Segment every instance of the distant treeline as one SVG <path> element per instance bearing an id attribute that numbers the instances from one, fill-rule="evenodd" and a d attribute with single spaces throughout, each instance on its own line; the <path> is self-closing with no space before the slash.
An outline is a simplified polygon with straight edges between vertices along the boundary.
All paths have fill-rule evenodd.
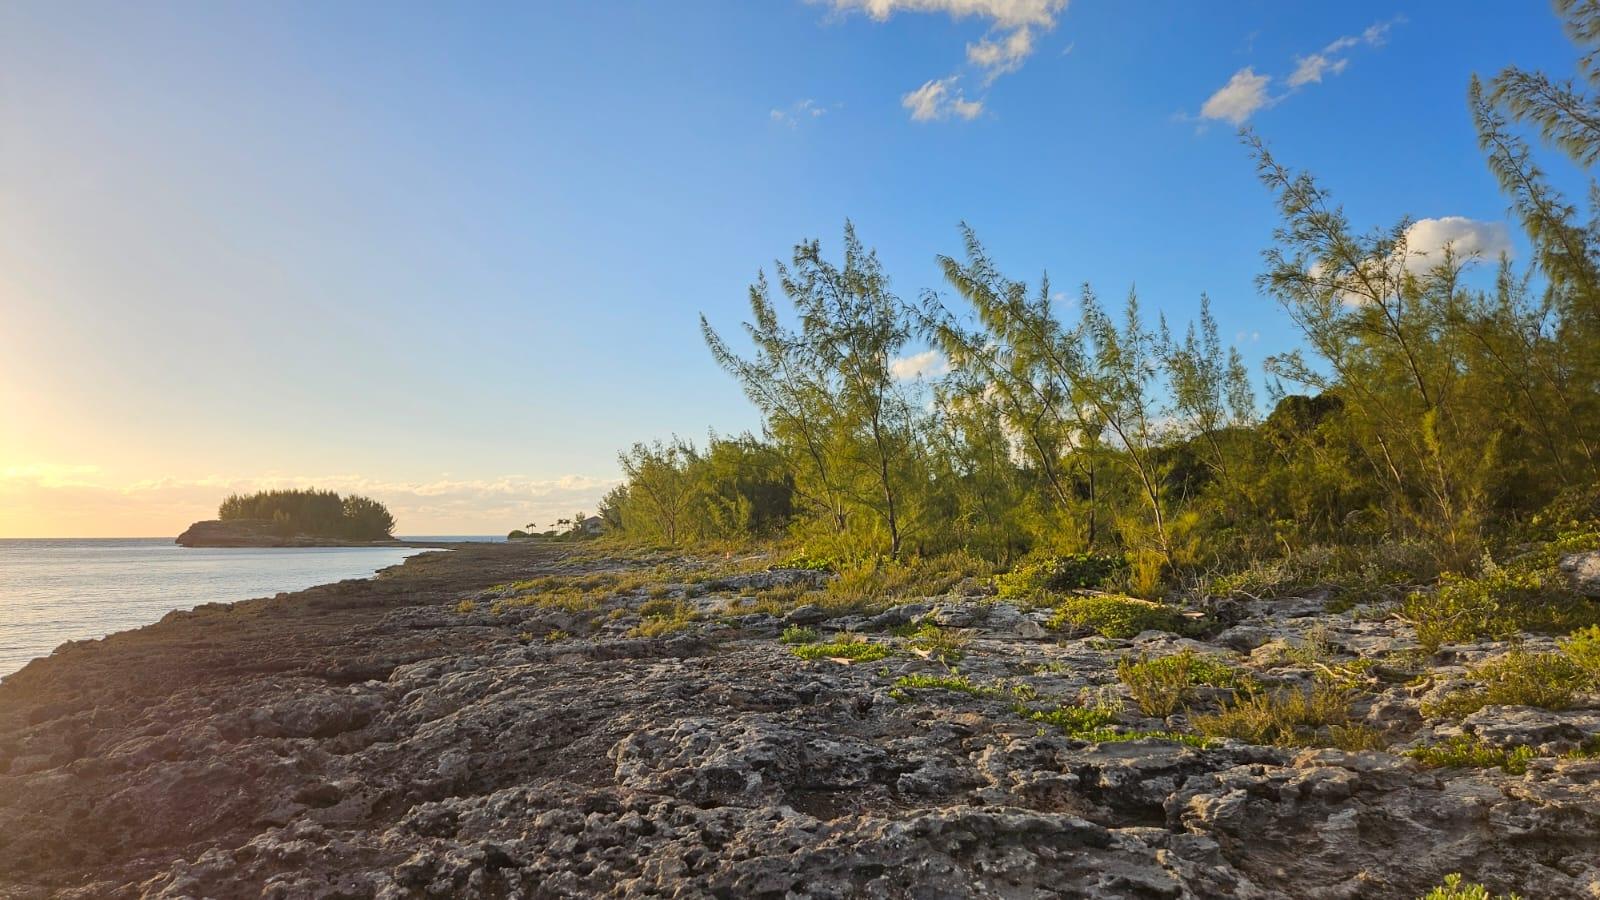
<path id="1" fill-rule="evenodd" d="M 1461 278 L 1469 261 L 1447 249 L 1424 258 L 1407 245 L 1410 221 L 1370 231 L 1352 224 L 1321 183 L 1278 162 L 1259 139 L 1245 139 L 1282 219 L 1257 282 L 1299 331 L 1300 345 L 1267 359 L 1268 415 L 1263 416 L 1249 374 L 1202 299 L 1193 325 L 1151 321 L 1132 294 L 1115 310 L 1086 285 L 1070 294 L 1008 277 L 970 229 L 958 254 L 938 257 L 948 287 L 906 302 L 893 292 L 876 256 L 848 226 L 837 262 L 808 240 L 751 287 L 746 353 L 701 319 L 709 349 L 762 414 L 762 433 L 695 446 L 681 440 L 636 445 L 620 459 L 627 478 L 601 509 L 612 531 L 665 543 L 784 534 L 813 554 L 847 559 L 963 552 L 1005 564 L 1025 554 L 1104 554 L 1127 560 L 1132 584 L 1143 591 L 1331 547 L 1380 549 L 1415 569 L 1459 571 L 1600 514 L 1600 221 L 1560 194 L 1544 176 L 1529 138 L 1543 138 L 1586 171 L 1600 158 L 1599 7 L 1565 3 L 1569 33 L 1585 53 L 1585 79 L 1576 84 L 1513 68 L 1470 88 L 1468 107 L 1488 162 L 1533 250 L 1525 268 L 1492 259 L 1482 287 Z M 919 362 L 931 379 L 907 379 Z"/>
<path id="2" fill-rule="evenodd" d="M 221 520 L 270 520 L 283 532 L 356 540 L 383 540 L 392 536 L 396 521 L 383 504 L 370 498 L 354 495 L 343 497 L 334 492 L 310 489 L 263 491 L 247 495 L 231 495 L 221 503 L 218 514 Z"/>

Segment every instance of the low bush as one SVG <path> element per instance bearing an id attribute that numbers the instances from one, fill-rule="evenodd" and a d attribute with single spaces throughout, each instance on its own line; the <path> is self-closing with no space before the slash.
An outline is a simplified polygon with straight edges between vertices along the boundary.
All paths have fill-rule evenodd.
<path id="1" fill-rule="evenodd" d="M 1573 634 L 1560 642 L 1562 653 L 1575 665 L 1584 671 L 1591 681 L 1600 683 L 1600 626 L 1591 626 Z"/>
<path id="2" fill-rule="evenodd" d="M 1434 888 L 1418 900 L 1522 900 L 1521 896 L 1514 893 L 1507 895 L 1491 895 L 1483 884 L 1465 882 L 1461 874 L 1453 873 L 1444 877 L 1442 884 Z"/>
<path id="3" fill-rule="evenodd" d="M 798 645 L 791 648 L 791 653 L 803 659 L 813 660 L 834 659 L 845 659 L 861 662 L 882 660 L 893 654 L 888 646 L 859 639 L 843 638 L 835 642 Z"/>
<path id="4" fill-rule="evenodd" d="M 1408 750 L 1403 754 L 1431 768 L 1498 768 L 1509 774 L 1519 775 L 1527 772 L 1529 762 L 1537 757 L 1532 748 L 1523 746 L 1510 749 L 1490 745 L 1470 735 L 1458 735 L 1446 741 L 1429 746 Z"/>
<path id="5" fill-rule="evenodd" d="M 1433 591 L 1413 592 L 1402 605 L 1401 614 L 1415 625 L 1418 641 L 1431 653 L 1444 644 L 1483 639 L 1507 639 L 1522 631 L 1562 633 L 1600 622 L 1600 607 L 1587 602 L 1569 590 L 1543 555 L 1536 554 L 1505 568 L 1488 561 L 1479 577 L 1444 573 Z"/>
<path id="6" fill-rule="evenodd" d="M 1252 744 L 1294 747 L 1319 746 L 1338 746 L 1345 749 L 1369 749 L 1374 735 L 1367 729 L 1348 724 L 1349 714 L 1345 693 L 1326 685 L 1317 685 L 1308 690 L 1287 689 L 1275 692 L 1247 692 L 1218 713 L 1191 717 L 1190 723 L 1195 730 L 1209 737 L 1238 739 Z"/>
<path id="7" fill-rule="evenodd" d="M 1010 571 L 994 578 L 999 597 L 1010 599 L 1028 599 L 1046 593 L 1103 587 L 1114 575 L 1128 567 L 1127 559 L 1117 556 L 1082 553 L 1061 556 L 1050 556 L 1024 561 Z"/>
<path id="8" fill-rule="evenodd" d="M 1051 627 L 1061 630 L 1091 630 L 1104 637 L 1121 639 L 1130 638 L 1148 630 L 1184 632 L 1186 622 L 1177 610 L 1165 604 L 1128 597 L 1111 595 L 1081 596 L 1061 600 L 1049 622 Z"/>
<path id="9" fill-rule="evenodd" d="M 1342 546 L 1314 545 L 1289 556 L 1255 563 L 1241 570 L 1214 578 L 1205 586 L 1205 592 L 1215 596 L 1240 596 L 1263 599 L 1291 596 L 1320 588 L 1332 588 L 1336 592 L 1329 611 L 1343 611 L 1360 604 L 1398 599 L 1402 591 L 1395 586 L 1430 581 L 1438 574 L 1431 550 L 1421 543 L 1386 543 L 1373 546 Z"/>
<path id="10" fill-rule="evenodd" d="M 815 629 L 796 625 L 790 625 L 783 632 L 779 639 L 781 643 L 792 645 L 815 644 L 819 639 L 819 634 Z"/>
<path id="11" fill-rule="evenodd" d="M 651 638 L 672 634 L 685 629 L 700 618 L 694 605 L 680 601 L 652 600 L 641 605 L 640 612 L 643 617 L 642 622 L 631 631 L 632 636 Z"/>
<path id="12" fill-rule="evenodd" d="M 1045 711 L 1031 710 L 1019 705 L 1017 712 L 1028 720 L 1053 726 L 1072 735 L 1103 729 L 1117 721 L 1116 711 L 1107 707 L 1095 705 L 1068 705 Z"/>
<path id="13" fill-rule="evenodd" d="M 1229 688 L 1242 687 L 1249 683 L 1248 677 L 1216 658 L 1197 654 L 1190 648 L 1179 653 L 1159 658 L 1122 658 L 1117 665 L 1117 676 L 1129 689 L 1135 702 L 1146 715 L 1164 718 L 1171 715 L 1192 700 L 1195 687 L 1204 685 Z"/>
<path id="14" fill-rule="evenodd" d="M 987 578 L 992 572 L 992 564 L 968 553 L 956 552 L 934 557 L 914 557 L 903 560 L 875 557 L 838 567 L 838 577 L 830 581 L 819 598 L 820 604 L 831 609 L 862 612 L 879 610 L 899 601 L 945 595 L 966 578 Z"/>
<path id="15" fill-rule="evenodd" d="M 1451 692 L 1438 700 L 1423 704 L 1424 715 L 1459 718 L 1491 705 L 1530 706 L 1551 709 L 1563 709 L 1572 705 L 1575 695 L 1589 680 L 1587 673 L 1563 653 L 1529 653 L 1519 649 L 1468 669 L 1469 677 L 1479 683 L 1479 687 Z"/>

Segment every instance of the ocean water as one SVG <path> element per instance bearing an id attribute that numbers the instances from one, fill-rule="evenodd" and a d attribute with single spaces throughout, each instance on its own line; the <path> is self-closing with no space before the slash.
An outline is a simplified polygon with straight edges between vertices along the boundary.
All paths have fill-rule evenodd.
<path id="1" fill-rule="evenodd" d="M 170 538 L 153 539 L 57 540 L 0 540 L 0 678 L 23 667 L 31 658 L 46 655 L 65 641 L 96 638 L 155 622 L 168 612 L 211 602 L 232 602 L 366 576 L 424 550 L 405 548 L 315 548 L 209 549 L 177 547 Z M 432 537 L 428 540 L 466 540 L 460 537 Z"/>

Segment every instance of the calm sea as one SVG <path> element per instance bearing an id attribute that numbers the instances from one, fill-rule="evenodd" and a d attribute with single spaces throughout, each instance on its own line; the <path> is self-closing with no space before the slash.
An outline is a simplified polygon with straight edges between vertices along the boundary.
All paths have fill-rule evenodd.
<path id="1" fill-rule="evenodd" d="M 423 550 L 394 548 L 191 549 L 176 546 L 171 538 L 84 540 L 0 540 L 0 676 L 12 673 L 66 641 L 93 638 L 155 622 L 168 612 L 211 602 L 233 602 L 353 578 L 366 577 Z M 486 540 L 490 539 L 430 536 L 424 540 Z"/>

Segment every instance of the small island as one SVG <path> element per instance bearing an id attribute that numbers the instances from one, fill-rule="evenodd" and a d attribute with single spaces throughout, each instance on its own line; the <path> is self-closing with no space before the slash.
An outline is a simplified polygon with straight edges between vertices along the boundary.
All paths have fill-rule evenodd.
<path id="1" fill-rule="evenodd" d="M 302 547 L 367 545 L 375 543 L 394 543 L 395 518 L 381 502 L 360 495 L 340 496 L 337 492 L 308 489 L 262 491 L 247 495 L 232 494 L 220 504 L 217 519 L 196 522 L 176 538 L 176 544 L 187 547 Z"/>

